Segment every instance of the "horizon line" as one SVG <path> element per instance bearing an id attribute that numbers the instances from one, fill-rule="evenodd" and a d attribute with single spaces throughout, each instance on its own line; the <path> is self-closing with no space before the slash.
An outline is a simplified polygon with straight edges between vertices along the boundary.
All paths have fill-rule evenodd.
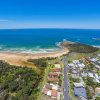
<path id="1" fill-rule="evenodd" d="M 50 27 L 52 28 L 48 27 L 43 27 L 37 28 L 39 27 L 35 28 L 0 28 L 0 30 L 14 30 L 27 29 L 78 29 L 91 30 L 100 30 L 100 28 L 60 28 L 52 27 L 54 28 Z"/>

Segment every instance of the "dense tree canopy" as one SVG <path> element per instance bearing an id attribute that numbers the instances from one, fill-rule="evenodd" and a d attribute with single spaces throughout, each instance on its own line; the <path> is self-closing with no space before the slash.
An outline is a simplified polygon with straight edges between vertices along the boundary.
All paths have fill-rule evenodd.
<path id="1" fill-rule="evenodd" d="M 3 61 L 0 61 L 0 100 L 36 100 L 38 96 L 39 90 L 40 92 L 39 87 L 39 83 L 42 81 L 43 75 L 41 75 L 31 68 L 24 67 L 14 66 L 8 64 Z M 36 62 L 36 66 L 37 64 L 40 68 L 41 67 L 40 65 L 41 63 L 42 67 L 46 67 L 46 63 L 42 61 L 40 64 L 37 60 Z"/>

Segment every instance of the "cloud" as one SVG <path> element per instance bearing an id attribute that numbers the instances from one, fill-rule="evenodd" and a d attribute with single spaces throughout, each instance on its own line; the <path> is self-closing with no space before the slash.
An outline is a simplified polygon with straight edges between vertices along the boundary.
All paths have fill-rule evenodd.
<path id="1" fill-rule="evenodd" d="M 0 19 L 0 22 L 7 22 L 9 20 L 4 20 Z"/>

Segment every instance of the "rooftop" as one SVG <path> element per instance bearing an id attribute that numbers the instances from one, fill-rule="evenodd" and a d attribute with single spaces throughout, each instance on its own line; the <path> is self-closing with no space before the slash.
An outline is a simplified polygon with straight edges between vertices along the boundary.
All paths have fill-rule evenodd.
<path id="1" fill-rule="evenodd" d="M 55 72 L 60 72 L 61 70 L 61 68 L 52 68 L 52 71 Z"/>
<path id="2" fill-rule="evenodd" d="M 57 91 L 55 90 L 51 90 L 51 96 L 56 98 L 57 96 Z"/>
<path id="3" fill-rule="evenodd" d="M 95 90 L 95 95 L 99 97 L 100 97 L 100 87 L 97 87 Z"/>
<path id="4" fill-rule="evenodd" d="M 81 96 L 85 98 L 87 98 L 86 92 L 85 88 L 81 87 L 74 87 L 74 95 L 80 97 Z"/>
<path id="5" fill-rule="evenodd" d="M 58 76 L 58 74 L 54 72 L 50 72 L 49 75 L 50 76 Z"/>
<path id="6" fill-rule="evenodd" d="M 55 64 L 53 65 L 57 68 L 61 68 L 60 64 Z"/>
<path id="7" fill-rule="evenodd" d="M 74 83 L 74 86 L 77 87 L 84 87 L 82 83 Z"/>
<path id="8" fill-rule="evenodd" d="M 51 82 L 58 82 L 60 80 L 57 78 L 49 78 L 47 79 Z"/>

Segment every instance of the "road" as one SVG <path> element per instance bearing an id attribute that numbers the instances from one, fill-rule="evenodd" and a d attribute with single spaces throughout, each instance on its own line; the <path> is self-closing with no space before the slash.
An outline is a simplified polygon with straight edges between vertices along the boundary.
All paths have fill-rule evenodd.
<path id="1" fill-rule="evenodd" d="M 68 86 L 67 73 L 67 57 L 64 57 L 62 61 L 63 65 L 64 65 L 63 74 L 63 100 L 70 100 L 68 94 Z"/>

